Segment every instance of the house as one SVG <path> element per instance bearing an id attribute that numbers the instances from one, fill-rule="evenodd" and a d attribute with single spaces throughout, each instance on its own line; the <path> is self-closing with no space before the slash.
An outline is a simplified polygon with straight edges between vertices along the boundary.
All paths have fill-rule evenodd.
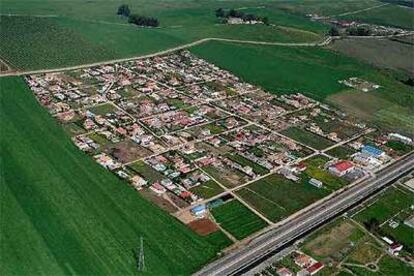
<path id="1" fill-rule="evenodd" d="M 306 269 L 310 275 L 313 275 L 320 271 L 320 270 L 324 268 L 324 264 L 320 262 L 316 262 L 318 263 L 315 263 L 310 266 Z"/>
<path id="2" fill-rule="evenodd" d="M 388 252 L 393 255 L 398 256 L 400 251 L 401 251 L 403 247 L 404 246 L 398 243 L 394 243 L 390 245 L 388 249 Z"/>
<path id="3" fill-rule="evenodd" d="M 312 178 L 309 180 L 309 184 L 310 184 L 318 188 L 321 188 L 323 185 L 324 184 L 320 181 L 314 178 Z"/>
<path id="4" fill-rule="evenodd" d="M 302 253 L 297 256 L 296 256 L 294 260 L 295 264 L 296 264 L 301 267 L 304 268 L 308 267 L 312 265 L 313 259 L 309 256 L 305 254 Z"/>
<path id="5" fill-rule="evenodd" d="M 384 157 L 385 153 L 385 152 L 373 146 L 369 145 L 364 145 L 361 150 L 361 152 L 367 154 L 376 158 L 379 158 Z"/>
<path id="6" fill-rule="evenodd" d="M 288 269 L 289 268 L 283 267 L 277 270 L 277 274 L 280 276 L 293 276 L 293 273 Z"/>
<path id="7" fill-rule="evenodd" d="M 340 161 L 329 167 L 329 172 L 339 177 L 340 177 L 350 172 L 354 169 L 354 164 L 351 162 L 347 160 L 343 160 L 345 161 Z"/>
<path id="8" fill-rule="evenodd" d="M 235 17 L 230 17 L 227 19 L 227 23 L 230 24 L 243 24 L 243 20 L 241 18 Z"/>

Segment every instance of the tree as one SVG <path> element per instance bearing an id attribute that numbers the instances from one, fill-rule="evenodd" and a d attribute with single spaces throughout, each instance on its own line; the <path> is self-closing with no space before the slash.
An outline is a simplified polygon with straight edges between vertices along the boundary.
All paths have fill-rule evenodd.
<path id="1" fill-rule="evenodd" d="M 128 22 L 139 26 L 144 26 L 155 27 L 159 26 L 159 20 L 155 18 L 142 16 L 135 14 L 129 15 Z"/>
<path id="2" fill-rule="evenodd" d="M 130 15 L 130 10 L 128 5 L 124 4 L 122 4 L 122 5 L 118 7 L 118 9 L 117 14 L 122 16 L 127 17 Z"/>
<path id="3" fill-rule="evenodd" d="M 329 31 L 330 32 L 328 32 L 330 36 L 338 36 L 340 35 L 339 32 L 338 28 L 333 26 L 332 26 Z"/>
<path id="4" fill-rule="evenodd" d="M 223 8 L 220 8 L 215 11 L 216 17 L 222 18 L 226 16 L 226 14 Z"/>
<path id="5" fill-rule="evenodd" d="M 264 17 L 260 20 L 264 23 L 262 24 L 269 25 L 270 24 L 269 21 L 268 17 Z"/>

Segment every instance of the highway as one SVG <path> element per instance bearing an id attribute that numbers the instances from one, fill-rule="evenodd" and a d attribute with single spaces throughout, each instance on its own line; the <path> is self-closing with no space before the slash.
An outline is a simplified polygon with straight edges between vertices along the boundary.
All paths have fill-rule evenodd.
<path id="1" fill-rule="evenodd" d="M 234 275 L 273 252 L 278 250 L 290 243 L 305 233 L 326 222 L 330 219 L 340 214 L 345 210 L 376 192 L 410 170 L 414 168 L 414 153 L 410 153 L 377 173 L 367 180 L 353 186 L 334 197 L 295 217 L 286 223 L 276 228 L 270 230 L 261 236 L 257 238 L 245 247 L 227 255 L 206 266 L 194 275 L 198 276 L 227 275 Z"/>

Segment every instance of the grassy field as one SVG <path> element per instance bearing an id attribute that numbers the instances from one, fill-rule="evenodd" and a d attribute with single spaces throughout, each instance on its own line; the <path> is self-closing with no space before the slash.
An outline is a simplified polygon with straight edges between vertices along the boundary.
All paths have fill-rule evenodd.
<path id="1" fill-rule="evenodd" d="M 323 137 L 303 129 L 296 127 L 291 127 L 281 132 L 283 134 L 295 140 L 311 147 L 318 150 L 321 150 L 333 145 L 335 144 L 331 141 Z"/>
<path id="2" fill-rule="evenodd" d="M 2 166 L 0 199 L 1 205 L 0 238 L 0 259 L 2 275 L 34 275 L 38 274 L 59 275 L 68 274 L 109 275 L 123 275 L 136 274 L 136 265 L 134 253 L 139 243 L 140 235 L 144 238 L 146 265 L 149 275 L 190 274 L 215 257 L 222 245 L 219 239 L 200 237 L 166 213 L 141 197 L 138 193 L 77 149 L 59 126 L 36 101 L 22 79 L 18 78 L 0 78 L 1 95 L 0 127 L 2 131 L 0 153 Z"/>
<path id="3" fill-rule="evenodd" d="M 150 185 L 158 181 L 161 181 L 164 177 L 163 175 L 152 168 L 144 162 L 142 161 L 138 161 L 128 165 L 128 167 L 149 181 Z"/>
<path id="4" fill-rule="evenodd" d="M 237 192 L 241 197 L 257 210 L 271 220 L 276 222 L 303 208 L 328 194 L 327 190 L 315 188 L 304 180 L 298 183 L 295 183 L 277 174 L 273 174 L 273 175 L 257 181 L 243 188 Z"/>
<path id="5" fill-rule="evenodd" d="M 217 223 L 236 238 L 236 239 L 240 240 L 267 226 L 266 222 L 264 221 L 237 200 L 233 200 L 220 206 L 212 209 L 211 211 Z"/>

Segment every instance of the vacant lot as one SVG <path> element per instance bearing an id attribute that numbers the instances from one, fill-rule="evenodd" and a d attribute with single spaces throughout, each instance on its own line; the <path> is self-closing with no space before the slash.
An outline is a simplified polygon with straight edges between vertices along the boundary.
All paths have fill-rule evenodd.
<path id="1" fill-rule="evenodd" d="M 306 180 L 303 180 L 298 183 L 289 180 L 278 174 L 274 174 L 263 179 L 257 181 L 236 192 L 253 207 L 271 220 L 274 221 L 278 221 L 301 209 L 310 204 L 327 195 L 329 193 L 324 189 L 319 189 L 308 184 Z"/>
<path id="2" fill-rule="evenodd" d="M 170 216 L 141 197 L 138 193 L 77 149 L 49 114 L 43 110 L 31 95 L 23 80 L 19 78 L 0 78 L 1 93 L 0 126 L 2 131 L 0 153 L 2 164 L 2 174 L 0 200 L 2 207 L 0 226 L 0 259 L 2 275 L 24 275 L 47 274 L 52 275 L 75 274 L 103 275 L 114 274 L 131 275 L 136 273 L 136 262 L 134 253 L 139 243 L 139 236 L 144 237 L 145 258 L 148 274 L 155 275 L 178 274 L 190 274 L 214 257 L 222 245 L 221 239 L 199 236 Z M 173 239 L 175 246 L 170 246 Z"/>
<path id="3" fill-rule="evenodd" d="M 216 181 L 212 180 L 207 181 L 207 182 L 195 187 L 190 189 L 190 191 L 199 196 L 205 199 L 210 198 L 223 192 L 225 191 L 218 185 Z"/>
<path id="4" fill-rule="evenodd" d="M 345 146 L 338 146 L 326 152 L 328 154 L 340 159 L 347 159 L 353 154 L 356 152 L 355 150 L 349 147 Z"/>
<path id="5" fill-rule="evenodd" d="M 211 211 L 217 223 L 236 238 L 236 239 L 240 240 L 267 226 L 266 222 L 265 222 L 237 200 L 233 200 L 220 206 L 212 209 Z"/>

